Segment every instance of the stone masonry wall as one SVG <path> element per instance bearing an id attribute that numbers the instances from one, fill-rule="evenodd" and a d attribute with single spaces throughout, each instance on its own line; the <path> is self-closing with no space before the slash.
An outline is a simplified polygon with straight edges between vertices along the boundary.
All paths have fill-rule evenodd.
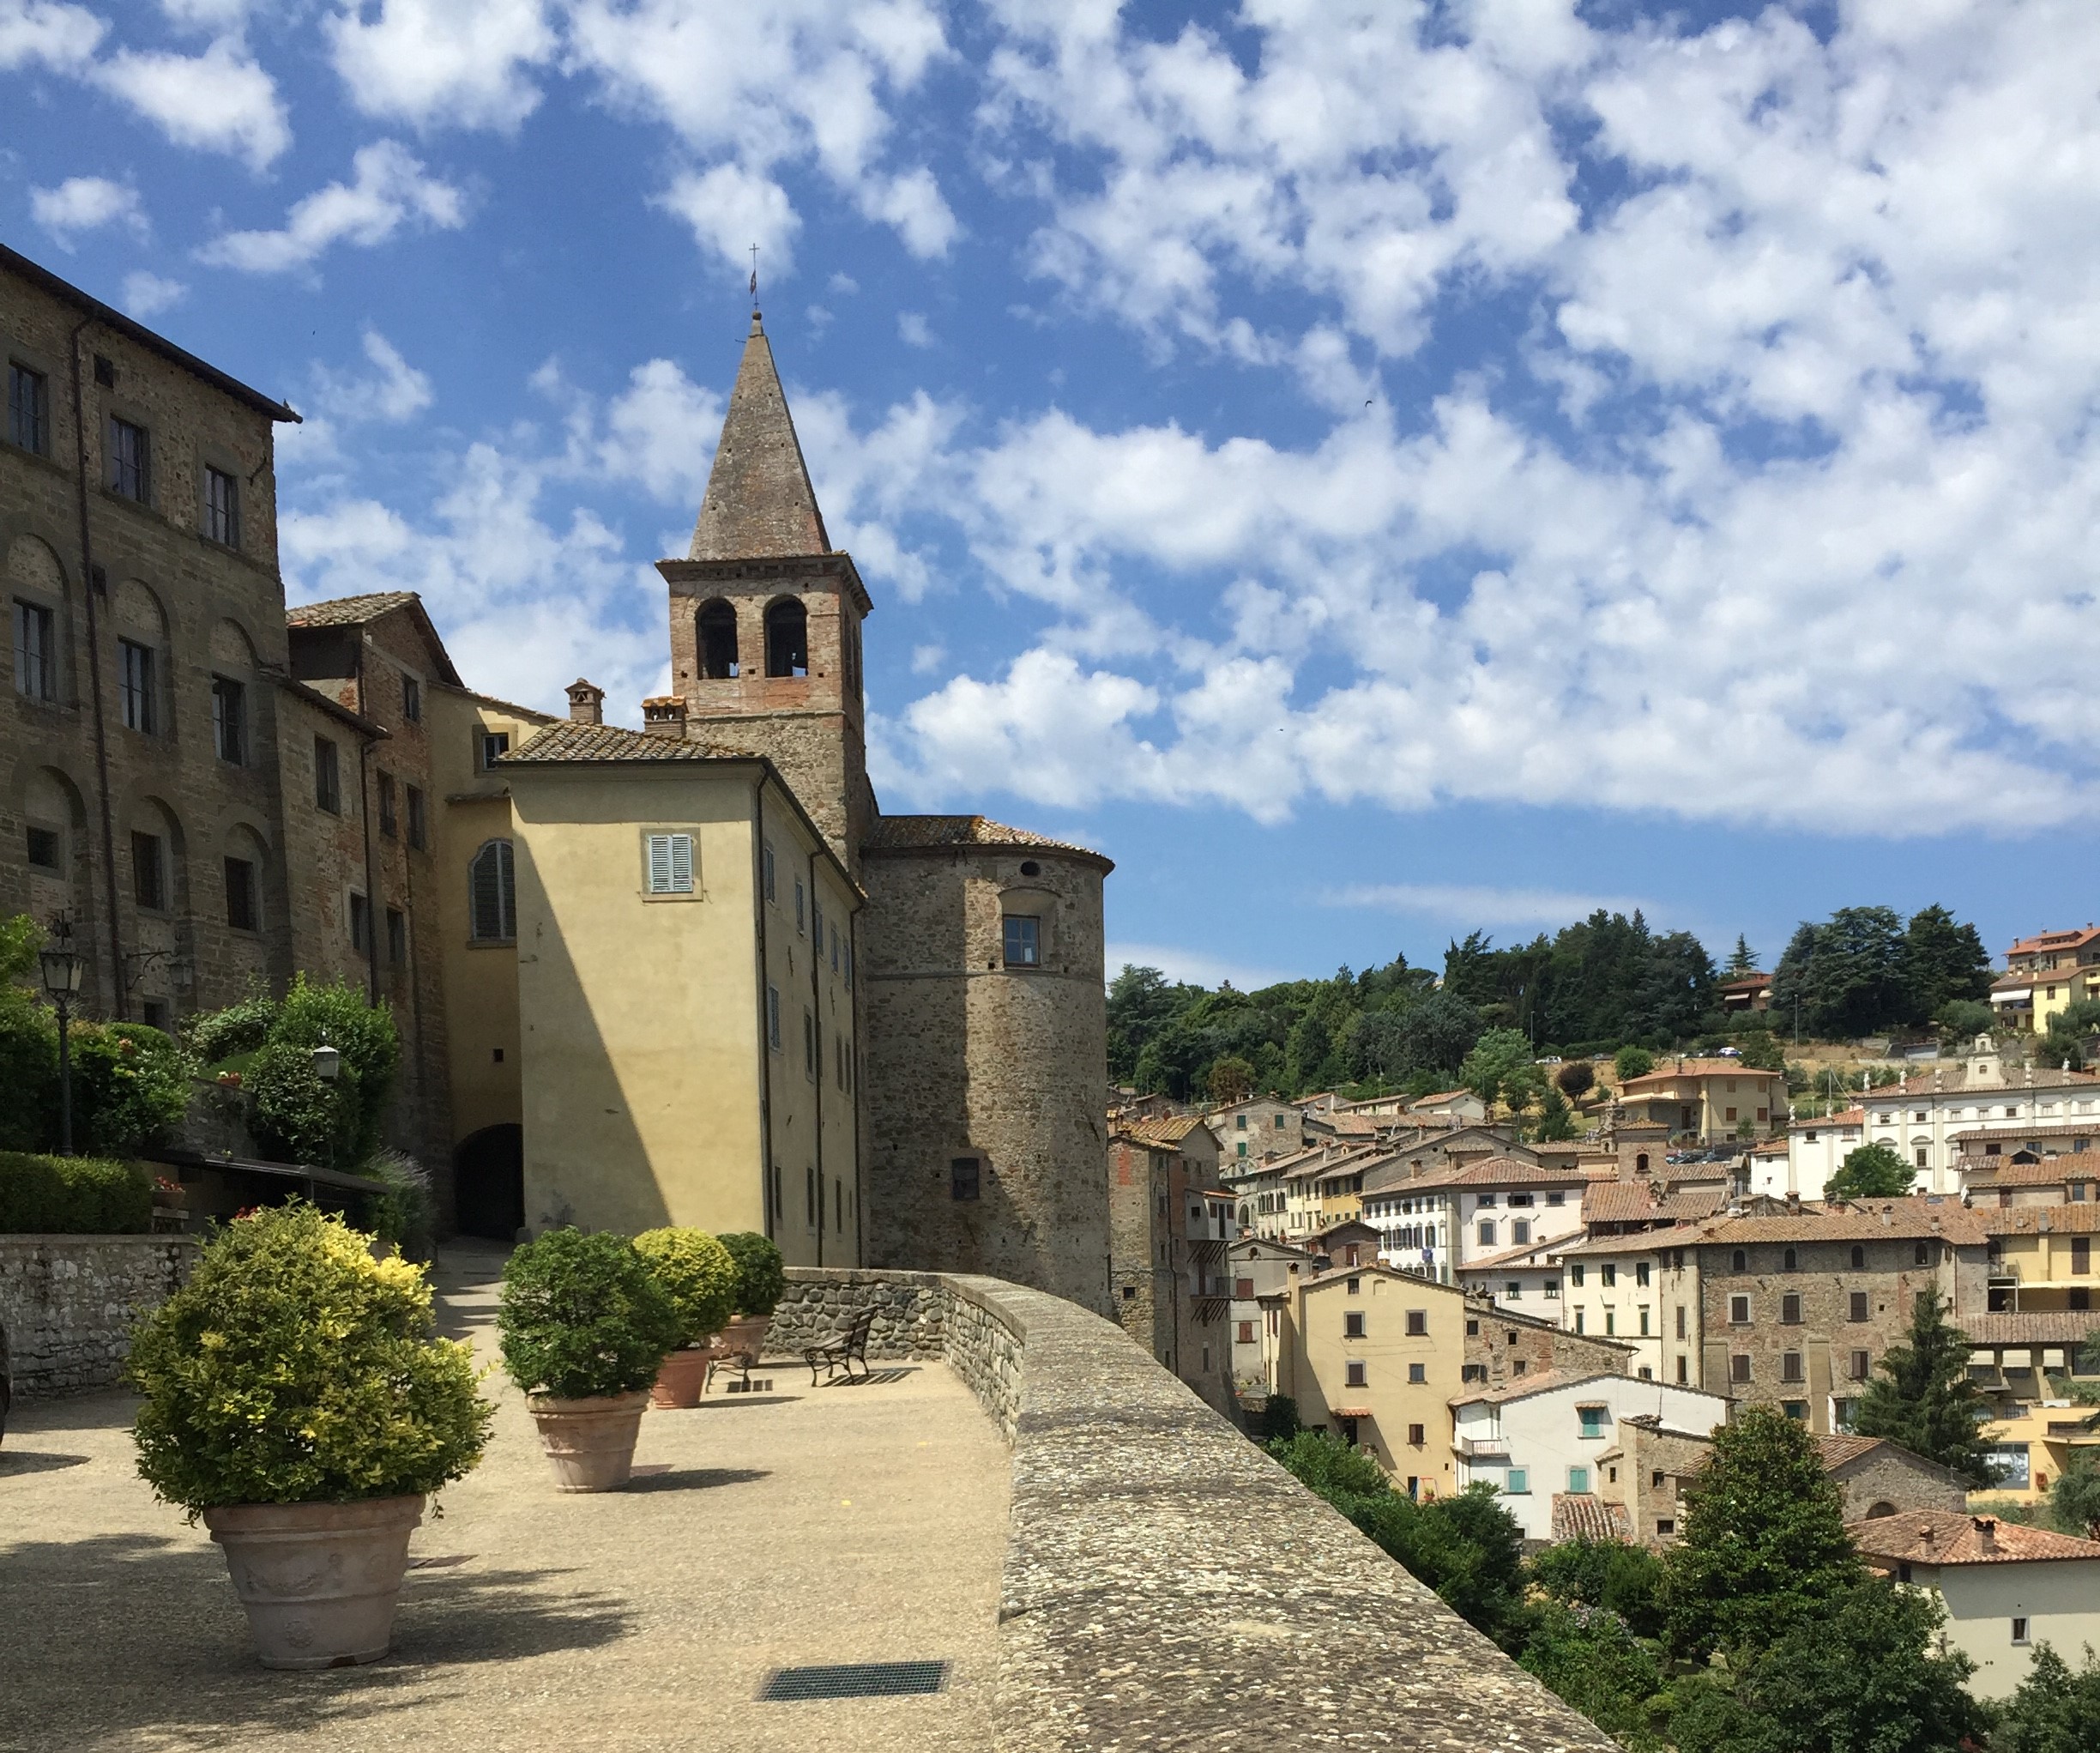
<path id="1" fill-rule="evenodd" d="M 1208 1753 L 1297 1753 L 1297 1749 L 1407 1749 L 1429 1753 L 1612 1753 L 1613 1741 L 1552 1696 L 1202 1402 L 1113 1324 L 1064 1299 L 1002 1281 L 961 1275 L 793 1268 L 771 1345 L 836 1328 L 872 1303 L 878 1315 L 871 1345 L 930 1346 L 937 1310 L 943 1351 L 1010 1436 L 1013 1449 L 1010 1529 L 1003 1581 L 993 1747 L 999 1753 L 1089 1753 L 1102 1747 L 1201 1747 Z"/>
<path id="2" fill-rule="evenodd" d="M 128 1351 L 130 1329 L 136 1319 L 157 1306 L 183 1284 L 196 1260 L 198 1244 L 186 1238 L 148 1236 L 0 1236 L 0 1322 L 8 1333 L 15 1393 L 26 1399 L 102 1387 L 115 1383 Z"/>

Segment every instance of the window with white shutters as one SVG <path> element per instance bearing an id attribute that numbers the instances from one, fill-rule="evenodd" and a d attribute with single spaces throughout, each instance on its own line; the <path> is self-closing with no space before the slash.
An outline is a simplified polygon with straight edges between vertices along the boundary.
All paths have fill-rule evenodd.
<path id="1" fill-rule="evenodd" d="M 653 895 L 691 894 L 694 892 L 694 836 L 683 833 L 652 833 L 645 836 L 648 892 Z"/>
<path id="2" fill-rule="evenodd" d="M 471 935 L 475 941 L 509 941 L 515 938 L 515 886 L 512 843 L 508 839 L 494 839 L 484 843 L 470 863 Z"/>

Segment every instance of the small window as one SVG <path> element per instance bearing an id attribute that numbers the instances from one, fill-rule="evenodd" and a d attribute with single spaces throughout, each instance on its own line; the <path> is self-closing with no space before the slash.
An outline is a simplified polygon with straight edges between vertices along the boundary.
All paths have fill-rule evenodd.
<path id="1" fill-rule="evenodd" d="M 1781 1321 L 1783 1325 L 1800 1325 L 1802 1319 L 1802 1299 L 1799 1293 L 1788 1293 L 1782 1296 Z"/>
<path id="2" fill-rule="evenodd" d="M 1648 1288 L 1650 1284 L 1651 1269 L 1650 1263 L 1644 1260 L 1636 1263 L 1636 1284 L 1638 1288 Z"/>
<path id="3" fill-rule="evenodd" d="M 1805 1380 L 1803 1370 L 1803 1354 L 1797 1351 L 1789 1351 L 1782 1354 L 1782 1381 L 1790 1383 L 1798 1383 Z"/>
<path id="4" fill-rule="evenodd" d="M 395 782 L 390 775 L 382 772 L 377 777 L 377 783 L 380 831 L 385 837 L 395 837 L 397 831 L 397 819 Z"/>
<path id="5" fill-rule="evenodd" d="M 1528 1468 L 1512 1466 L 1506 1469 L 1504 1491 L 1508 1495 L 1528 1495 Z"/>
<path id="6" fill-rule="evenodd" d="M 1549 1207 L 1560 1207 L 1565 1205 L 1565 1192 L 1561 1190 L 1553 1190 L 1545 1194 L 1545 1203 Z"/>
<path id="7" fill-rule="evenodd" d="M 1041 920 L 1036 916 L 1007 915 L 1004 920 L 1004 959 L 1006 966 L 1034 968 L 1039 965 Z"/>
<path id="8" fill-rule="evenodd" d="M 1427 1337 L 1427 1315 L 1425 1310 L 1408 1310 L 1405 1316 L 1407 1335 L 1410 1337 Z M 1477 1332 L 1476 1323 L 1469 1323 L 1469 1330 Z"/>
<path id="9" fill-rule="evenodd" d="M 814 1019 L 808 1007 L 805 1006 L 803 1011 L 806 1077 L 812 1081 L 817 1080 L 819 1073 L 818 1041 Z"/>
<path id="10" fill-rule="evenodd" d="M 1497 1236 L 1497 1227 L 1494 1220 L 1481 1220 L 1477 1226 L 1477 1239 L 1481 1246 L 1488 1247 L 1495 1246 Z"/>
<path id="11" fill-rule="evenodd" d="M 1922 1241 L 1916 1243 L 1914 1247 L 1914 1265 L 1921 1267 L 1928 1265 L 1928 1248 L 1927 1243 Z"/>
<path id="12" fill-rule="evenodd" d="M 781 1049 L 781 1008 L 780 995 L 777 988 L 769 985 L 767 988 L 766 1011 L 769 1046 L 775 1052 Z"/>
<path id="13" fill-rule="evenodd" d="M 2011 1641 L 2017 1646 L 2024 1646 L 2029 1643 L 2029 1619 L 2024 1617 L 2014 1617 L 2011 1622 Z"/>
<path id="14" fill-rule="evenodd" d="M 1352 1387 L 1361 1387 L 1367 1385 L 1367 1369 L 1366 1363 L 1361 1360 L 1348 1360 L 1345 1368 L 1346 1385 Z"/>
<path id="15" fill-rule="evenodd" d="M 243 683 L 228 678 L 214 677 L 212 683 L 214 745 L 220 759 L 233 765 L 245 765 L 247 736 L 245 688 Z"/>
<path id="16" fill-rule="evenodd" d="M 1579 1424 L 1579 1434 L 1585 1440 L 1595 1440 L 1605 1436 L 1607 1430 L 1608 1409 L 1602 1405 L 1583 1405 L 1577 1408 Z"/>
<path id="17" fill-rule="evenodd" d="M 1601 1266 L 1601 1285 L 1607 1288 L 1614 1287 L 1616 1283 L 1616 1263 L 1608 1262 Z"/>
<path id="18" fill-rule="evenodd" d="M 56 672 L 53 614 L 48 607 L 17 600 L 14 605 L 15 675 L 16 692 L 29 698 L 47 701 L 56 698 Z"/>
<path id="19" fill-rule="evenodd" d="M 401 678 L 402 709 L 405 719 L 413 722 L 420 722 L 423 715 L 422 686 L 419 679 L 405 675 Z"/>
<path id="20" fill-rule="evenodd" d="M 389 965 L 396 968 L 404 967 L 407 963 L 406 915 L 400 910 L 389 907 L 386 910 L 387 952 Z"/>
<path id="21" fill-rule="evenodd" d="M 227 856 L 224 861 L 227 926 L 233 929 L 251 932 L 258 929 L 258 915 L 256 867 L 251 861 Z"/>
<path id="22" fill-rule="evenodd" d="M 1783 1413 L 1789 1418 L 1798 1423 L 1806 1423 L 1807 1419 L 1807 1409 L 1806 1401 L 1797 1400 L 1787 1400 L 1781 1403 Z"/>
<path id="23" fill-rule="evenodd" d="M 1729 1377 L 1731 1383 L 1738 1385 L 1749 1383 L 1752 1380 L 1752 1361 L 1750 1356 L 1745 1353 L 1734 1353 L 1729 1357 Z"/>
<path id="24" fill-rule="evenodd" d="M 1412 1384 L 1421 1384 L 1426 1382 L 1426 1363 L 1417 1362 L 1409 1363 L 1409 1381 Z"/>
<path id="25" fill-rule="evenodd" d="M 55 830 L 30 825 L 26 831 L 26 853 L 27 863 L 33 867 L 56 872 L 61 867 L 61 848 L 59 833 Z"/>
<path id="26" fill-rule="evenodd" d="M 1737 1273 L 1747 1271 L 1747 1250 L 1738 1248 L 1732 1252 L 1731 1261 L 1731 1270 Z"/>
<path id="27" fill-rule="evenodd" d="M 1748 1325 L 1751 1320 L 1751 1297 L 1744 1294 L 1735 1294 L 1729 1297 L 1729 1320 L 1732 1325 Z"/>
<path id="28" fill-rule="evenodd" d="M 1236 1344 L 1252 1344 L 1255 1342 L 1255 1323 L 1252 1321 L 1240 1321 L 1236 1325 Z"/>
<path id="29" fill-rule="evenodd" d="M 695 892 L 694 867 L 694 837 L 687 833 L 652 833 L 645 835 L 645 874 L 647 892 L 653 895 L 691 894 Z"/>
<path id="30" fill-rule="evenodd" d="M 1679 1385 L 1688 1385 L 1688 1360 L 1684 1355 L 1679 1355 L 1675 1361 L 1675 1380 Z"/>
<path id="31" fill-rule="evenodd" d="M 1585 1466 L 1571 1466 L 1567 1471 L 1567 1489 L 1570 1494 L 1578 1495 L 1587 1494 L 1590 1489 L 1590 1470 Z"/>
<path id="32" fill-rule="evenodd" d="M 973 1156 L 951 1158 L 950 1183 L 951 1200 L 956 1201 L 975 1201 L 980 1199 L 981 1168 L 981 1158 Z"/>
<path id="33" fill-rule="evenodd" d="M 1798 1270 L 1798 1262 L 1797 1251 L 1792 1248 L 1789 1248 L 1784 1250 L 1783 1260 L 1783 1271 L 1792 1272 Z"/>
<path id="34" fill-rule="evenodd" d="M 149 997 L 142 1000 L 141 1020 L 148 1027 L 164 1032 L 170 1028 L 170 1006 L 166 999 Z"/>
<path id="35" fill-rule="evenodd" d="M 348 898 L 348 920 L 350 938 L 353 949 L 361 953 L 369 953 L 371 946 L 371 907 L 368 898 L 361 894 L 352 892 Z"/>
<path id="36" fill-rule="evenodd" d="M 478 747 L 477 765 L 483 771 L 492 769 L 510 750 L 510 740 L 508 732 L 485 730 L 479 731 L 477 737 Z"/>
<path id="37" fill-rule="evenodd" d="M 1410 1447 L 1421 1448 L 1426 1445 L 1426 1425 L 1418 1423 L 1407 1425 L 1407 1442 Z"/>
<path id="38" fill-rule="evenodd" d="M 794 882 L 794 916 L 796 930 L 799 935 L 806 934 L 806 901 L 803 880 L 799 876 Z"/>
<path id="39" fill-rule="evenodd" d="M 151 647 L 132 640 L 119 639 L 120 686 L 124 722 L 127 728 L 148 734 L 154 734 L 157 727 L 157 680 L 154 652 Z"/>
<path id="40" fill-rule="evenodd" d="M 1572 1262 L 1569 1266 L 1569 1281 L 1572 1288 L 1583 1288 L 1585 1279 L 1585 1265 L 1581 1262 Z"/>
<path id="41" fill-rule="evenodd" d="M 774 849 L 769 842 L 763 843 L 762 849 L 762 887 L 763 898 L 767 902 L 775 902 L 776 897 L 775 861 Z"/>
<path id="42" fill-rule="evenodd" d="M 1656 1534 L 1659 1538 L 1675 1536 L 1675 1520 L 1671 1518 L 1657 1518 L 1655 1524 Z"/>
<path id="43" fill-rule="evenodd" d="M 425 849 L 427 843 L 427 820 L 425 793 L 420 789 L 411 784 L 405 788 L 407 808 L 407 839 L 410 845 L 418 849 Z"/>
<path id="44" fill-rule="evenodd" d="M 1681 1341 L 1687 1338 L 1687 1307 L 1681 1303 L 1675 1306 L 1675 1337 Z"/>
<path id="45" fill-rule="evenodd" d="M 1364 1313 L 1359 1310 L 1351 1310 L 1344 1315 L 1344 1338 L 1362 1339 L 1366 1333 Z"/>
<path id="46" fill-rule="evenodd" d="M 1504 1302 L 1521 1300 L 1522 1295 L 1522 1280 L 1510 1280 L 1505 1282 Z"/>
<path id="47" fill-rule="evenodd" d="M 49 455 L 51 444 L 48 384 L 45 375 L 12 360 L 9 364 L 8 436 L 10 443 L 40 455 Z"/>
<path id="48" fill-rule="evenodd" d="M 314 746 L 315 795 L 317 807 L 331 813 L 342 813 L 339 757 L 336 745 L 329 739 L 316 736 Z"/>
<path id="49" fill-rule="evenodd" d="M 1513 1245 L 1522 1245 L 1530 1243 L 1531 1237 L 1531 1224 L 1527 1219 L 1514 1219 L 1512 1225 L 1512 1242 Z"/>
<path id="50" fill-rule="evenodd" d="M 233 475 L 208 465 L 205 471 L 205 533 L 208 539 L 228 547 L 239 547 L 238 483 Z"/>
<path id="51" fill-rule="evenodd" d="M 1852 1291 L 1849 1297 L 1849 1319 L 1854 1322 L 1865 1322 L 1870 1318 L 1868 1293 L 1862 1291 Z"/>
<path id="52" fill-rule="evenodd" d="M 166 910 L 167 904 L 167 884 L 164 842 L 155 834 L 135 831 L 131 836 L 131 854 L 135 902 L 140 909 L 157 911 Z"/>
<path id="53" fill-rule="evenodd" d="M 1850 1353 L 1850 1379 L 1856 1381 L 1865 1381 L 1869 1378 L 1871 1372 L 1870 1353 L 1867 1350 L 1856 1349 Z"/>
<path id="54" fill-rule="evenodd" d="M 1855 1245 L 1850 1251 L 1850 1265 L 1855 1269 L 1863 1269 L 1865 1266 L 1865 1253 L 1863 1246 Z"/>
<path id="55" fill-rule="evenodd" d="M 110 432 L 107 486 L 118 495 L 144 505 L 149 501 L 151 492 L 150 439 L 146 428 L 121 419 L 112 418 L 108 425 Z"/>
<path id="56" fill-rule="evenodd" d="M 473 858 L 469 867 L 471 933 L 474 941 L 505 942 L 516 940 L 514 856 L 512 843 L 507 839 L 494 839 L 484 843 Z"/>

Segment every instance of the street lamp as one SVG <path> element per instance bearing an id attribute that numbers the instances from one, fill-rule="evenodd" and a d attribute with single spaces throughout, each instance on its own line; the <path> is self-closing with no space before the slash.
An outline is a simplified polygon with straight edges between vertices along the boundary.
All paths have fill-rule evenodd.
<path id="1" fill-rule="evenodd" d="M 316 1075 L 323 1081 L 335 1082 L 339 1076 L 341 1066 L 341 1055 L 339 1050 L 323 1043 L 311 1049 L 311 1061 Z"/>
<path id="2" fill-rule="evenodd" d="M 61 1154 L 69 1157 L 73 1153 L 69 1051 L 69 1019 L 71 1008 L 80 992 L 84 963 L 73 945 L 73 925 L 69 913 L 62 910 L 52 922 L 53 938 L 51 945 L 39 952 L 43 983 L 57 1014 L 61 1111 Z"/>

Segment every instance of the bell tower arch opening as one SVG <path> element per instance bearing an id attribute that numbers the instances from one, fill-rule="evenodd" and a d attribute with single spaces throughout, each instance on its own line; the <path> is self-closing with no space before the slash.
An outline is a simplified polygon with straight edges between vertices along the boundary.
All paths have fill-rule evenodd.
<path id="1" fill-rule="evenodd" d="M 703 604 L 695 616 L 699 674 L 704 680 L 728 680 L 736 678 L 740 673 L 736 609 L 732 602 L 717 596 Z"/>
<path id="2" fill-rule="evenodd" d="M 770 678 L 805 677 L 810 673 L 807 611 L 800 597 L 781 597 L 769 603 L 764 612 L 766 674 Z"/>

